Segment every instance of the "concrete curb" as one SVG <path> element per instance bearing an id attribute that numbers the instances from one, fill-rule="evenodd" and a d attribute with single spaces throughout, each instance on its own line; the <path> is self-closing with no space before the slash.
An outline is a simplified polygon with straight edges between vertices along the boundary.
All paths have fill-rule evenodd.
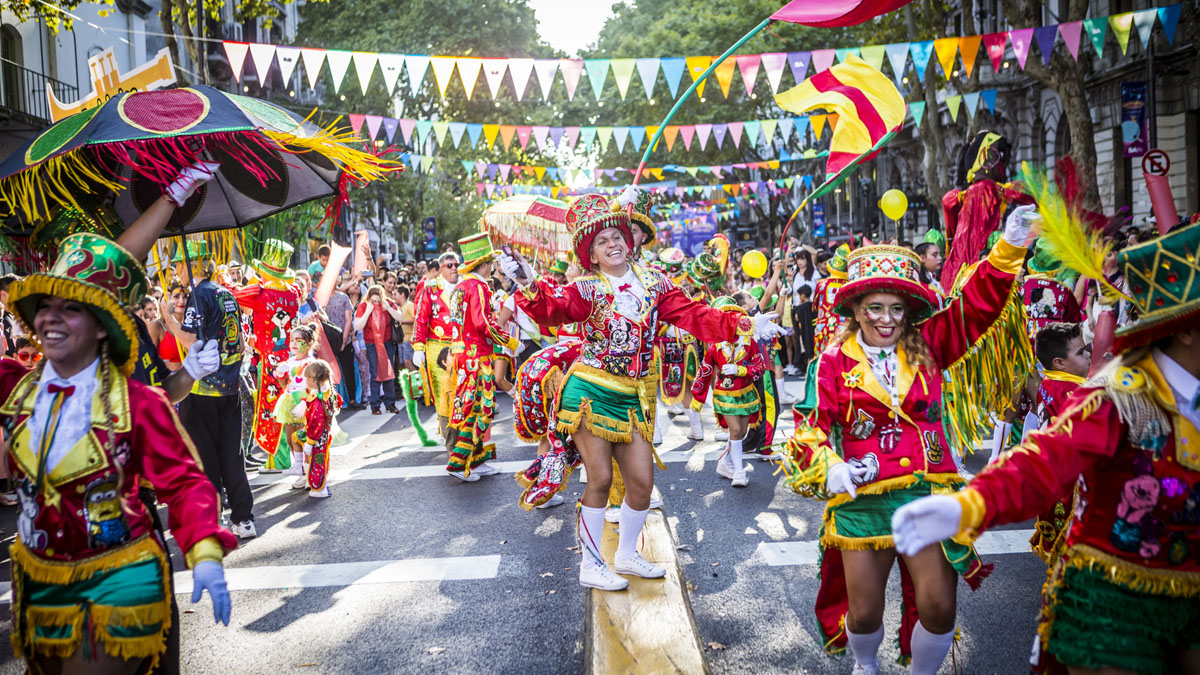
<path id="1" fill-rule="evenodd" d="M 709 672 L 676 551 L 676 542 L 662 510 L 654 509 L 649 512 L 643 531 L 642 554 L 647 560 L 666 568 L 665 579 L 643 579 L 629 576 L 630 587 L 620 592 L 588 591 L 586 671 L 598 675 L 617 673 L 685 673 L 690 675 Z M 616 525 L 606 523 L 601 545 L 602 553 L 606 561 L 611 565 L 618 541 Z"/>

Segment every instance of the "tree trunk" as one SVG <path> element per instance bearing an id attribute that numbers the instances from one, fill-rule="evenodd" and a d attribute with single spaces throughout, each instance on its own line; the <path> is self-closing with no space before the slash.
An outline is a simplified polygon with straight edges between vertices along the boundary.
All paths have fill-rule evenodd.
<path id="1" fill-rule="evenodd" d="M 161 6 L 159 13 L 161 29 L 174 66 L 176 77 L 180 85 L 186 86 L 190 81 L 181 65 L 178 45 L 174 31 L 174 22 L 172 18 L 173 2 L 164 2 Z"/>
<path id="2" fill-rule="evenodd" d="M 926 102 L 922 123 L 918 130 L 924 150 L 922 161 L 922 167 L 926 188 L 927 202 L 932 203 L 939 203 L 947 188 L 946 176 L 948 172 L 948 163 L 941 126 L 935 87 L 924 84 L 919 77 L 915 92 Z M 906 18 L 910 31 L 913 35 L 917 34 L 915 22 L 910 5 L 905 7 Z M 933 69 L 932 59 L 927 66 L 926 77 L 935 77 L 928 72 Z"/>
<path id="3" fill-rule="evenodd" d="M 204 78 L 200 71 L 203 67 L 198 42 L 195 38 L 191 23 L 192 14 L 195 10 L 189 7 L 187 0 L 174 0 L 179 3 L 178 7 L 179 17 L 178 25 L 183 38 L 186 51 L 198 77 L 198 80 L 202 82 Z"/>

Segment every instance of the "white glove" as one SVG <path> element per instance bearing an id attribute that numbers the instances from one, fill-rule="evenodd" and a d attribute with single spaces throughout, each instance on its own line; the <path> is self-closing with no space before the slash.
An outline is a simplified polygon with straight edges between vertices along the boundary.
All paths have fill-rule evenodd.
<path id="1" fill-rule="evenodd" d="M 193 379 L 198 381 L 218 370 L 220 366 L 220 357 L 217 340 L 211 339 L 201 344 L 195 344 L 185 357 L 182 365 L 185 370 Z"/>
<path id="2" fill-rule="evenodd" d="M 521 259 L 503 252 L 500 252 L 497 257 L 499 264 L 504 275 L 518 284 L 523 287 L 529 284 L 533 277 L 533 272 L 528 263 Z"/>
<path id="3" fill-rule="evenodd" d="M 414 365 L 418 368 L 422 368 L 426 361 L 425 351 L 415 351 L 412 360 Z"/>
<path id="4" fill-rule="evenodd" d="M 779 315 L 775 313 L 761 314 L 752 317 L 754 324 L 754 335 L 755 339 L 760 341 L 772 339 L 786 334 L 786 330 L 773 322 Z"/>
<path id="5" fill-rule="evenodd" d="M 303 418 L 306 413 L 306 404 L 303 400 L 294 407 L 292 412 L 295 417 L 299 418 Z"/>
<path id="6" fill-rule="evenodd" d="M 826 490 L 831 493 L 848 493 L 852 499 L 856 497 L 856 487 L 858 479 L 863 479 L 868 475 L 870 470 L 866 467 L 857 467 L 845 462 L 841 462 L 830 468 L 827 473 L 826 484 Z"/>
<path id="7" fill-rule="evenodd" d="M 1037 206 L 1032 204 L 1015 207 L 1010 213 L 1005 222 L 1005 229 L 1003 235 L 1003 239 L 1010 244 L 1017 247 L 1024 247 L 1029 231 L 1034 223 L 1040 221 L 1041 217 L 1037 210 Z"/>
<path id="8" fill-rule="evenodd" d="M 640 190 L 636 187 L 631 185 L 624 190 L 617 200 L 621 207 L 627 207 L 636 202 L 640 194 Z"/>
<path id="9" fill-rule="evenodd" d="M 199 187 L 213 178 L 220 164 L 216 162 L 199 161 L 182 170 L 176 180 L 165 188 L 164 194 L 175 206 L 180 207 L 190 198 Z"/>
<path id="10" fill-rule="evenodd" d="M 721 373 L 724 375 L 738 375 L 738 365 L 734 364 L 726 364 L 721 367 Z"/>
<path id="11" fill-rule="evenodd" d="M 896 551 L 904 555 L 913 555 L 926 547 L 957 535 L 962 514 L 962 508 L 957 499 L 948 495 L 932 495 L 917 500 L 899 508 L 892 517 L 892 526 Z"/>

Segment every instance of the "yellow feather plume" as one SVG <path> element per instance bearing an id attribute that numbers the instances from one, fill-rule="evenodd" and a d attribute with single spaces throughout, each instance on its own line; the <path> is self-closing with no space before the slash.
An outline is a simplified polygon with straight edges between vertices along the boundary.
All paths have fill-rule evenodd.
<path id="1" fill-rule="evenodd" d="M 1103 271 L 1105 259 L 1112 249 L 1112 245 L 1104 241 L 1101 233 L 1093 231 L 1087 226 L 1078 210 L 1065 201 L 1044 169 L 1031 167 L 1028 162 L 1022 162 L 1018 179 L 1036 202 L 1041 219 L 1039 236 L 1048 251 L 1069 268 L 1086 277 L 1097 280 L 1102 286 L 1104 295 L 1111 301 L 1121 298 L 1129 300 L 1125 294 L 1108 282 Z"/>

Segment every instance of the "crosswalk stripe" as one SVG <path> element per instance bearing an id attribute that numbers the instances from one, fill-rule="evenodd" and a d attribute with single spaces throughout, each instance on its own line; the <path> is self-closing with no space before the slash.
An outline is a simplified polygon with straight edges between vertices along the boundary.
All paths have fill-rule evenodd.
<path id="1" fill-rule="evenodd" d="M 756 559 L 769 566 L 816 565 L 819 561 L 820 554 L 817 540 L 812 541 L 766 542 L 758 544 Z M 1003 530 L 985 532 L 976 542 L 975 547 L 980 556 L 1018 553 L 1030 553 L 1029 541 L 1033 533 L 1031 529 Z"/>

